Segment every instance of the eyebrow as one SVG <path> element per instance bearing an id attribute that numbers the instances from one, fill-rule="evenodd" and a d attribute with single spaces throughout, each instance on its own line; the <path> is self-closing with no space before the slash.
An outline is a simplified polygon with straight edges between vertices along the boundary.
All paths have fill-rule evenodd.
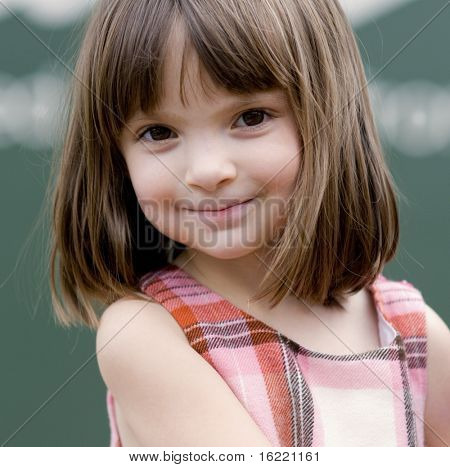
<path id="1" fill-rule="evenodd" d="M 237 107 L 244 106 L 263 99 L 272 100 L 279 104 L 287 103 L 287 96 L 283 93 L 282 95 L 278 90 L 276 91 L 262 92 L 236 96 L 229 99 L 229 103 L 221 107 L 214 113 L 213 117 L 229 112 Z M 139 113 L 130 119 L 129 124 L 136 123 L 152 117 L 164 116 L 173 120 L 182 121 L 186 121 L 183 117 L 163 108 L 156 108 L 156 109 L 145 112 L 140 111 Z"/>

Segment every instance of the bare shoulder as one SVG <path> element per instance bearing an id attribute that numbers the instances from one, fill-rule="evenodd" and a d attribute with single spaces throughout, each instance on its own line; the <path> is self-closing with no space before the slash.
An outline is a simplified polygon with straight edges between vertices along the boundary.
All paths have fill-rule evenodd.
<path id="1" fill-rule="evenodd" d="M 107 386 L 112 392 L 128 429 L 138 446 L 272 446 L 227 384 L 215 369 L 191 347 L 183 331 L 170 313 L 159 304 L 135 299 L 121 299 L 108 307 L 101 318 L 97 333 L 97 356 L 100 372 Z"/>
<path id="2" fill-rule="evenodd" d="M 450 331 L 446 324 L 438 314 L 430 307 L 426 305 L 427 349 L 427 391 L 425 409 L 425 446 L 446 446 L 450 445 L 450 336 Z"/>
<path id="3" fill-rule="evenodd" d="M 174 338 L 178 338 L 187 343 L 187 338 L 178 324 L 168 311 L 163 306 L 149 298 L 147 300 L 142 295 L 143 299 L 138 299 L 130 297 L 124 297 L 111 304 L 106 308 L 101 316 L 99 325 L 97 331 L 97 353 L 100 346 L 105 345 L 111 338 L 129 338 L 130 334 L 138 332 L 147 333 L 149 338 L 154 332 L 153 338 L 163 335 L 165 336 L 170 335 Z"/>

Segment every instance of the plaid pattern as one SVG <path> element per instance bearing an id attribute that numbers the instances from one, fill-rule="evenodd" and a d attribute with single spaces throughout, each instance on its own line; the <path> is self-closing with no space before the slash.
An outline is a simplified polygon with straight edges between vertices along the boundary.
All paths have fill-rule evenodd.
<path id="1" fill-rule="evenodd" d="M 407 281 L 392 281 L 380 274 L 370 287 L 377 309 L 381 348 L 357 354 L 335 355 L 308 350 L 264 323 L 254 318 L 199 282 L 179 267 L 169 264 L 158 271 L 149 273 L 142 277 L 140 284 L 141 290 L 166 308 L 183 329 L 192 347 L 216 369 L 269 440 L 275 446 L 424 446 L 424 411 L 426 391 L 426 333 L 425 306 L 422 294 Z M 111 432 L 111 446 L 121 446 L 114 415 L 113 395 L 107 390 L 107 403 Z"/>

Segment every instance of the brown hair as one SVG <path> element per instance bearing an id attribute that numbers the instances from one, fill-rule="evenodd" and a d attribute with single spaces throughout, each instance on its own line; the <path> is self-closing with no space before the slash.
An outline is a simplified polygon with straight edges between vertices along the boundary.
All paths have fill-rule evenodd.
<path id="1" fill-rule="evenodd" d="M 137 108 L 148 109 L 158 105 L 163 83 L 162 71 L 167 41 L 174 21 L 181 18 L 187 30 L 185 54 L 190 47 L 198 55 L 200 64 L 215 84 L 235 93 L 281 87 L 287 92 L 302 140 L 302 154 L 295 192 L 289 207 L 287 222 L 274 248 L 270 265 L 275 277 L 282 278 L 297 295 L 310 302 L 328 305 L 337 304 L 344 293 L 353 293 L 371 283 L 396 251 L 399 233 L 398 215 L 395 196 L 396 188 L 384 160 L 369 101 L 366 78 L 352 30 L 337 0 L 226 0 L 154 0 L 150 2 L 126 0 L 101 0 L 96 5 L 85 32 L 75 69 L 71 90 L 70 112 L 55 180 L 52 204 L 51 287 L 53 305 L 59 322 L 65 325 L 81 322 L 95 329 L 98 324 L 98 316 L 90 301 L 94 298 L 107 305 L 123 295 L 140 295 L 138 284 L 142 275 L 167 263 L 170 249 L 163 235 L 152 237 L 161 247 L 143 246 L 142 239 L 151 226 L 140 209 L 118 146 L 118 137 L 132 111 Z M 258 297 L 270 294 L 276 305 L 289 290 L 283 281 L 273 280 Z M 56 264 L 63 300 L 57 296 Z M 183 245 L 175 244 L 175 252 L 182 250 Z"/>

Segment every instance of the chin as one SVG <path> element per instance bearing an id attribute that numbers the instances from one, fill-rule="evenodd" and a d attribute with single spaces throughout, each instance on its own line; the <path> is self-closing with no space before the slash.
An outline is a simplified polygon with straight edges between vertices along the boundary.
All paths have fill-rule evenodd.
<path id="1" fill-rule="evenodd" d="M 200 248 L 192 247 L 195 249 L 203 253 L 215 258 L 220 259 L 234 259 L 246 256 L 259 249 L 256 247 L 233 246 L 221 247 L 216 245 L 216 246 L 209 248 L 204 247 Z"/>

